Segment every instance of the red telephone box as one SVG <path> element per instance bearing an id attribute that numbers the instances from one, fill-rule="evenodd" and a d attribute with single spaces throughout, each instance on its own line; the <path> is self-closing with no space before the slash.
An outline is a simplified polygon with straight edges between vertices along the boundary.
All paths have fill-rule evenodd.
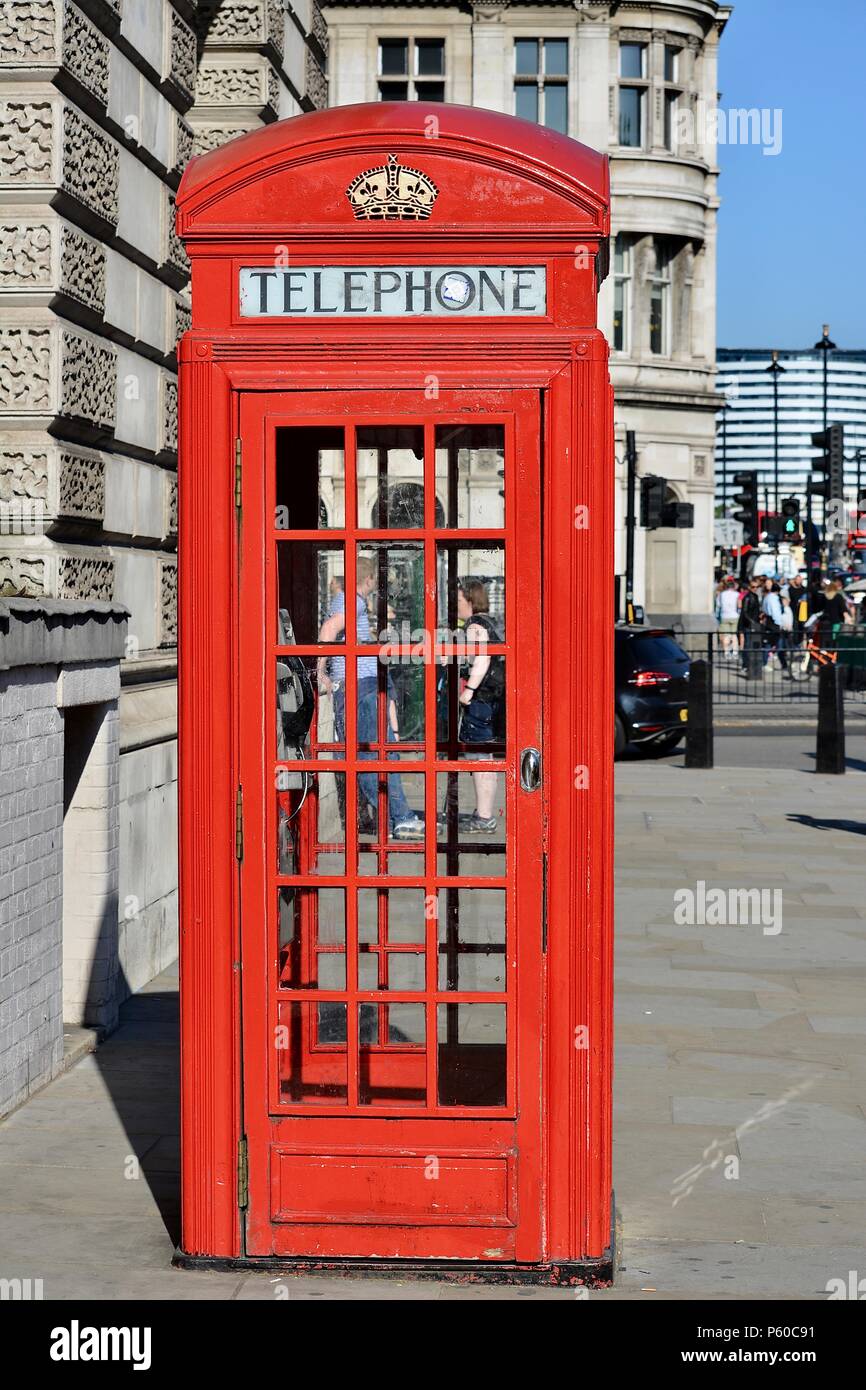
<path id="1" fill-rule="evenodd" d="M 605 158 L 547 129 L 477 108 L 387 103 L 319 112 L 261 128 L 189 164 L 178 196 L 178 226 L 192 260 L 193 326 L 181 343 L 181 908 L 183 1261 L 392 1268 L 482 1269 L 488 1276 L 563 1279 L 611 1273 L 612 409 L 605 342 L 596 326 L 596 289 L 607 268 L 608 172 Z"/>

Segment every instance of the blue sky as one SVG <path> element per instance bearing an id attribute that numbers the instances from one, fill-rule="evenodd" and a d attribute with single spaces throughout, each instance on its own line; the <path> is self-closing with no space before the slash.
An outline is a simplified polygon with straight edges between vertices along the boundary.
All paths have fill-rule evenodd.
<path id="1" fill-rule="evenodd" d="M 720 182 L 717 342 L 724 347 L 795 347 L 811 345 L 820 337 L 822 322 L 830 322 L 832 338 L 840 348 L 866 348 L 866 273 L 863 266 L 866 214 L 866 0 L 735 0 L 733 13 L 720 43 L 719 82 L 722 108 L 782 108 L 782 149 L 772 158 L 753 145 L 719 145 Z"/>

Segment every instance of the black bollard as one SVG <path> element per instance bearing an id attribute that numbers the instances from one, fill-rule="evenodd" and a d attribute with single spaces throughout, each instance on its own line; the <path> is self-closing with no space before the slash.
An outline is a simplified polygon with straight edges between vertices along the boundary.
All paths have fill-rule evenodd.
<path id="1" fill-rule="evenodd" d="M 714 768 L 712 666 L 704 658 L 691 661 L 689 676 L 688 719 L 686 739 L 685 764 L 686 768 Z"/>
<path id="2" fill-rule="evenodd" d="M 831 662 L 822 667 L 819 673 L 817 739 L 816 752 L 816 772 L 840 775 L 846 773 L 843 672 L 838 662 Z"/>

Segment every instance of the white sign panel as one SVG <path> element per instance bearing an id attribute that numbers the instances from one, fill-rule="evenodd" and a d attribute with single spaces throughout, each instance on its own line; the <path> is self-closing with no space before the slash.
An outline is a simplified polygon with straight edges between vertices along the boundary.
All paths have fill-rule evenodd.
<path id="1" fill-rule="evenodd" d="M 416 266 L 241 268 L 240 307 L 243 317 L 280 317 L 303 318 L 423 316 L 542 316 L 546 314 L 546 268 L 521 266 L 445 267 Z"/>
<path id="2" fill-rule="evenodd" d="M 743 545 L 744 530 L 743 523 L 732 518 L 717 518 L 714 523 L 714 529 L 715 533 L 714 540 L 715 545 L 726 549 L 739 548 Z"/>

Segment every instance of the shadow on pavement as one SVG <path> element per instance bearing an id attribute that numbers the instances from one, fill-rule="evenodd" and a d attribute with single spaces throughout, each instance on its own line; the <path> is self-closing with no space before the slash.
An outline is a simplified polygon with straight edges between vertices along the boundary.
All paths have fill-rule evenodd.
<path id="1" fill-rule="evenodd" d="M 856 834 L 866 835 L 866 822 L 842 819 L 822 819 L 802 813 L 793 813 L 788 815 L 787 820 L 818 830 L 836 830 L 845 831 Z"/>

